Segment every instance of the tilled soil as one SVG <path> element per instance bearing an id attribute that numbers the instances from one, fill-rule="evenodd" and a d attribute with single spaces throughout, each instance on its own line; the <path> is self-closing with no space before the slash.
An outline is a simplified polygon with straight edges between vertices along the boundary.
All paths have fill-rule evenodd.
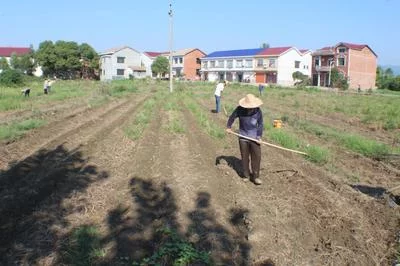
<path id="1" fill-rule="evenodd" d="M 377 184 L 390 188 L 400 176 L 382 166 L 378 167 L 366 159 L 348 155 L 340 162 L 346 171 L 354 167 L 366 170 L 370 186 L 353 187 L 339 175 L 306 161 L 302 156 L 267 147 L 262 147 L 262 186 L 257 186 L 240 178 L 240 155 L 236 138 L 228 136 L 223 140 L 214 139 L 205 133 L 188 110 L 184 109 L 178 113 L 185 133 L 174 133 L 167 129 L 172 115 L 159 104 L 154 111 L 152 119 L 141 138 L 134 141 L 124 136 L 123 128 L 132 122 L 144 101 L 153 95 L 142 95 L 114 102 L 94 110 L 84 109 L 69 113 L 13 143 L 1 145 L 0 195 L 2 203 L 0 209 L 0 265 L 67 265 L 72 263 L 69 254 L 68 244 L 75 229 L 85 226 L 96 226 L 102 235 L 100 242 L 105 254 L 93 264 L 106 265 L 129 265 L 151 255 L 157 247 L 158 229 L 167 227 L 175 230 L 199 249 L 210 252 L 215 265 L 390 265 L 394 260 L 399 217 L 397 204 L 390 206 Z M 223 127 L 226 121 L 224 114 L 211 114 L 212 99 L 198 100 L 208 118 Z M 377 198 L 363 192 L 369 188 L 379 194 Z"/>

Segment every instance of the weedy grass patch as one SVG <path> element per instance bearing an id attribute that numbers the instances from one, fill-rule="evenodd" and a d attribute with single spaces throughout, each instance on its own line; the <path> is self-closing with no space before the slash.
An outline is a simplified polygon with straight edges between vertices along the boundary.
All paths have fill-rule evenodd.
<path id="1" fill-rule="evenodd" d="M 217 124 L 210 120 L 208 116 L 202 108 L 192 99 L 188 97 L 185 97 L 184 102 L 185 106 L 189 109 L 194 116 L 201 127 L 206 133 L 215 138 L 219 139 L 223 139 L 225 136 L 225 130 L 218 126 Z"/>
<path id="2" fill-rule="evenodd" d="M 133 123 L 128 126 L 124 128 L 124 132 L 127 137 L 133 140 L 135 140 L 139 139 L 142 135 L 145 129 L 151 120 L 151 118 L 153 114 L 153 109 L 155 106 L 157 101 L 152 98 L 145 101 L 142 108 L 141 109 L 136 115 Z"/>
<path id="3" fill-rule="evenodd" d="M 22 121 L 9 123 L 11 124 L 0 125 L 0 140 L 6 140 L 10 141 L 15 140 L 21 137 L 27 133 L 30 130 L 43 126 L 46 122 L 45 120 L 37 119 L 29 119 Z"/>
<path id="4" fill-rule="evenodd" d="M 91 225 L 85 225 L 77 228 L 73 230 L 68 240 L 65 244 L 64 249 L 62 256 L 62 260 L 70 265 L 84 266 L 89 265 L 94 265 L 96 261 L 101 258 L 105 257 L 106 253 L 101 244 L 101 236 L 96 227 Z"/>

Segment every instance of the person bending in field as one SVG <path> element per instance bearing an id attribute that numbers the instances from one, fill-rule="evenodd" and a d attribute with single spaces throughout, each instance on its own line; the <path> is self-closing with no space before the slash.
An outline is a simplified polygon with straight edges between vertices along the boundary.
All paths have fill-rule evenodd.
<path id="1" fill-rule="evenodd" d="M 260 143 L 263 131 L 263 116 L 260 107 L 263 103 L 261 100 L 252 94 L 248 94 L 243 98 L 239 100 L 239 105 L 230 116 L 227 122 L 227 132 L 232 132 L 231 127 L 237 117 L 239 120 L 239 134 L 256 140 L 254 141 L 239 137 L 239 146 L 241 154 L 243 171 L 242 175 L 244 182 L 250 179 L 257 185 L 261 185 L 262 183 L 260 176 L 261 150 Z M 250 160 L 251 159 L 251 173 L 249 165 Z"/>
<path id="2" fill-rule="evenodd" d="M 216 105 L 216 109 L 215 112 L 218 113 L 220 112 L 221 100 L 221 95 L 224 89 L 227 84 L 227 82 L 225 81 L 223 82 L 218 83 L 215 89 L 215 93 L 214 93 Z"/>

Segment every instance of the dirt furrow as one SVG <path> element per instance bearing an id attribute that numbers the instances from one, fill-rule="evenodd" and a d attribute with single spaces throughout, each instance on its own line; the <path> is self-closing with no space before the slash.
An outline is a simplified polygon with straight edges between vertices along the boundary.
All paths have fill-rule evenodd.
<path id="1" fill-rule="evenodd" d="M 241 187 L 242 193 L 235 199 L 248 208 L 253 227 L 249 242 L 252 247 L 252 257 L 257 261 L 262 261 L 270 259 L 280 265 L 326 265 L 332 263 L 336 264 L 365 265 L 390 264 L 390 258 L 386 255 L 394 252 L 388 242 L 394 241 L 395 232 L 399 215 L 396 210 L 389 207 L 386 201 L 377 201 L 373 198 L 358 192 L 344 183 L 341 177 L 330 174 L 319 167 L 305 161 L 302 157 L 268 147 L 262 147 L 262 167 L 261 176 L 265 184 L 259 187 L 251 186 Z M 225 171 L 238 179 L 237 173 L 240 168 L 240 155 L 236 138 L 232 138 L 230 142 L 233 148 L 220 150 L 227 162 L 219 167 L 221 171 Z M 210 118 L 223 127 L 226 122 L 226 118 L 222 114 L 216 115 L 209 114 Z"/>
<path id="2" fill-rule="evenodd" d="M 0 163 L 1 168 L 5 168 L 9 162 L 21 160 L 24 157 L 31 154 L 40 149 L 47 149 L 72 140 L 75 141 L 80 141 L 87 136 L 93 135 L 92 128 L 100 128 L 111 119 L 111 116 L 117 116 L 132 104 L 132 97 L 121 102 L 120 101 L 113 103 L 104 108 L 92 110 L 86 110 L 80 113 L 69 115 L 44 127 L 34 131 L 19 141 L 5 145 L 0 157 L 1 159 Z"/>
<path id="3" fill-rule="evenodd" d="M 39 264 L 56 264 L 56 251 L 52 245 L 61 246 L 66 234 L 74 227 L 86 224 L 102 224 L 109 211 L 129 196 L 129 190 L 119 191 L 122 186 L 126 188 L 129 178 L 129 174 L 123 165 L 130 165 L 135 146 L 125 138 L 122 129 L 124 123 L 128 122 L 145 97 L 141 97 L 131 101 L 125 102 L 107 113 L 100 115 L 102 123 L 87 122 L 83 123 L 80 129 L 71 130 L 72 134 L 65 139 L 58 138 L 38 151 L 27 157 L 8 170 L 1 173 L 0 194 L 2 200 L 7 200 L 7 205 L 3 205 L 0 211 L 2 215 L 0 222 L 1 228 L 9 233 L 2 235 L 0 251 L 6 254 L 3 261 L 7 263 L 13 260 L 18 261 L 35 261 L 35 257 L 40 257 Z M 10 246 L 12 242 L 19 244 L 18 248 Z"/>

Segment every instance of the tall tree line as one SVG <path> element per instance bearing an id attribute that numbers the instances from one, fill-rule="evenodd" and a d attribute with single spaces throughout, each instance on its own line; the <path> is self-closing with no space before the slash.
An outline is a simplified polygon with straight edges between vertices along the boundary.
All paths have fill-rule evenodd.
<path id="1" fill-rule="evenodd" d="M 5 58 L 0 58 L 0 70 L 7 70 L 12 69 L 31 76 L 37 66 L 41 66 L 44 77 L 55 77 L 63 79 L 70 79 L 83 78 L 94 79 L 98 77 L 99 67 L 99 56 L 95 50 L 90 45 L 86 43 L 79 44 L 72 41 L 63 41 L 61 40 L 54 43 L 51 41 L 44 41 L 40 43 L 36 52 L 31 45 L 31 51 L 27 54 L 19 56 L 13 53 L 9 64 Z"/>

